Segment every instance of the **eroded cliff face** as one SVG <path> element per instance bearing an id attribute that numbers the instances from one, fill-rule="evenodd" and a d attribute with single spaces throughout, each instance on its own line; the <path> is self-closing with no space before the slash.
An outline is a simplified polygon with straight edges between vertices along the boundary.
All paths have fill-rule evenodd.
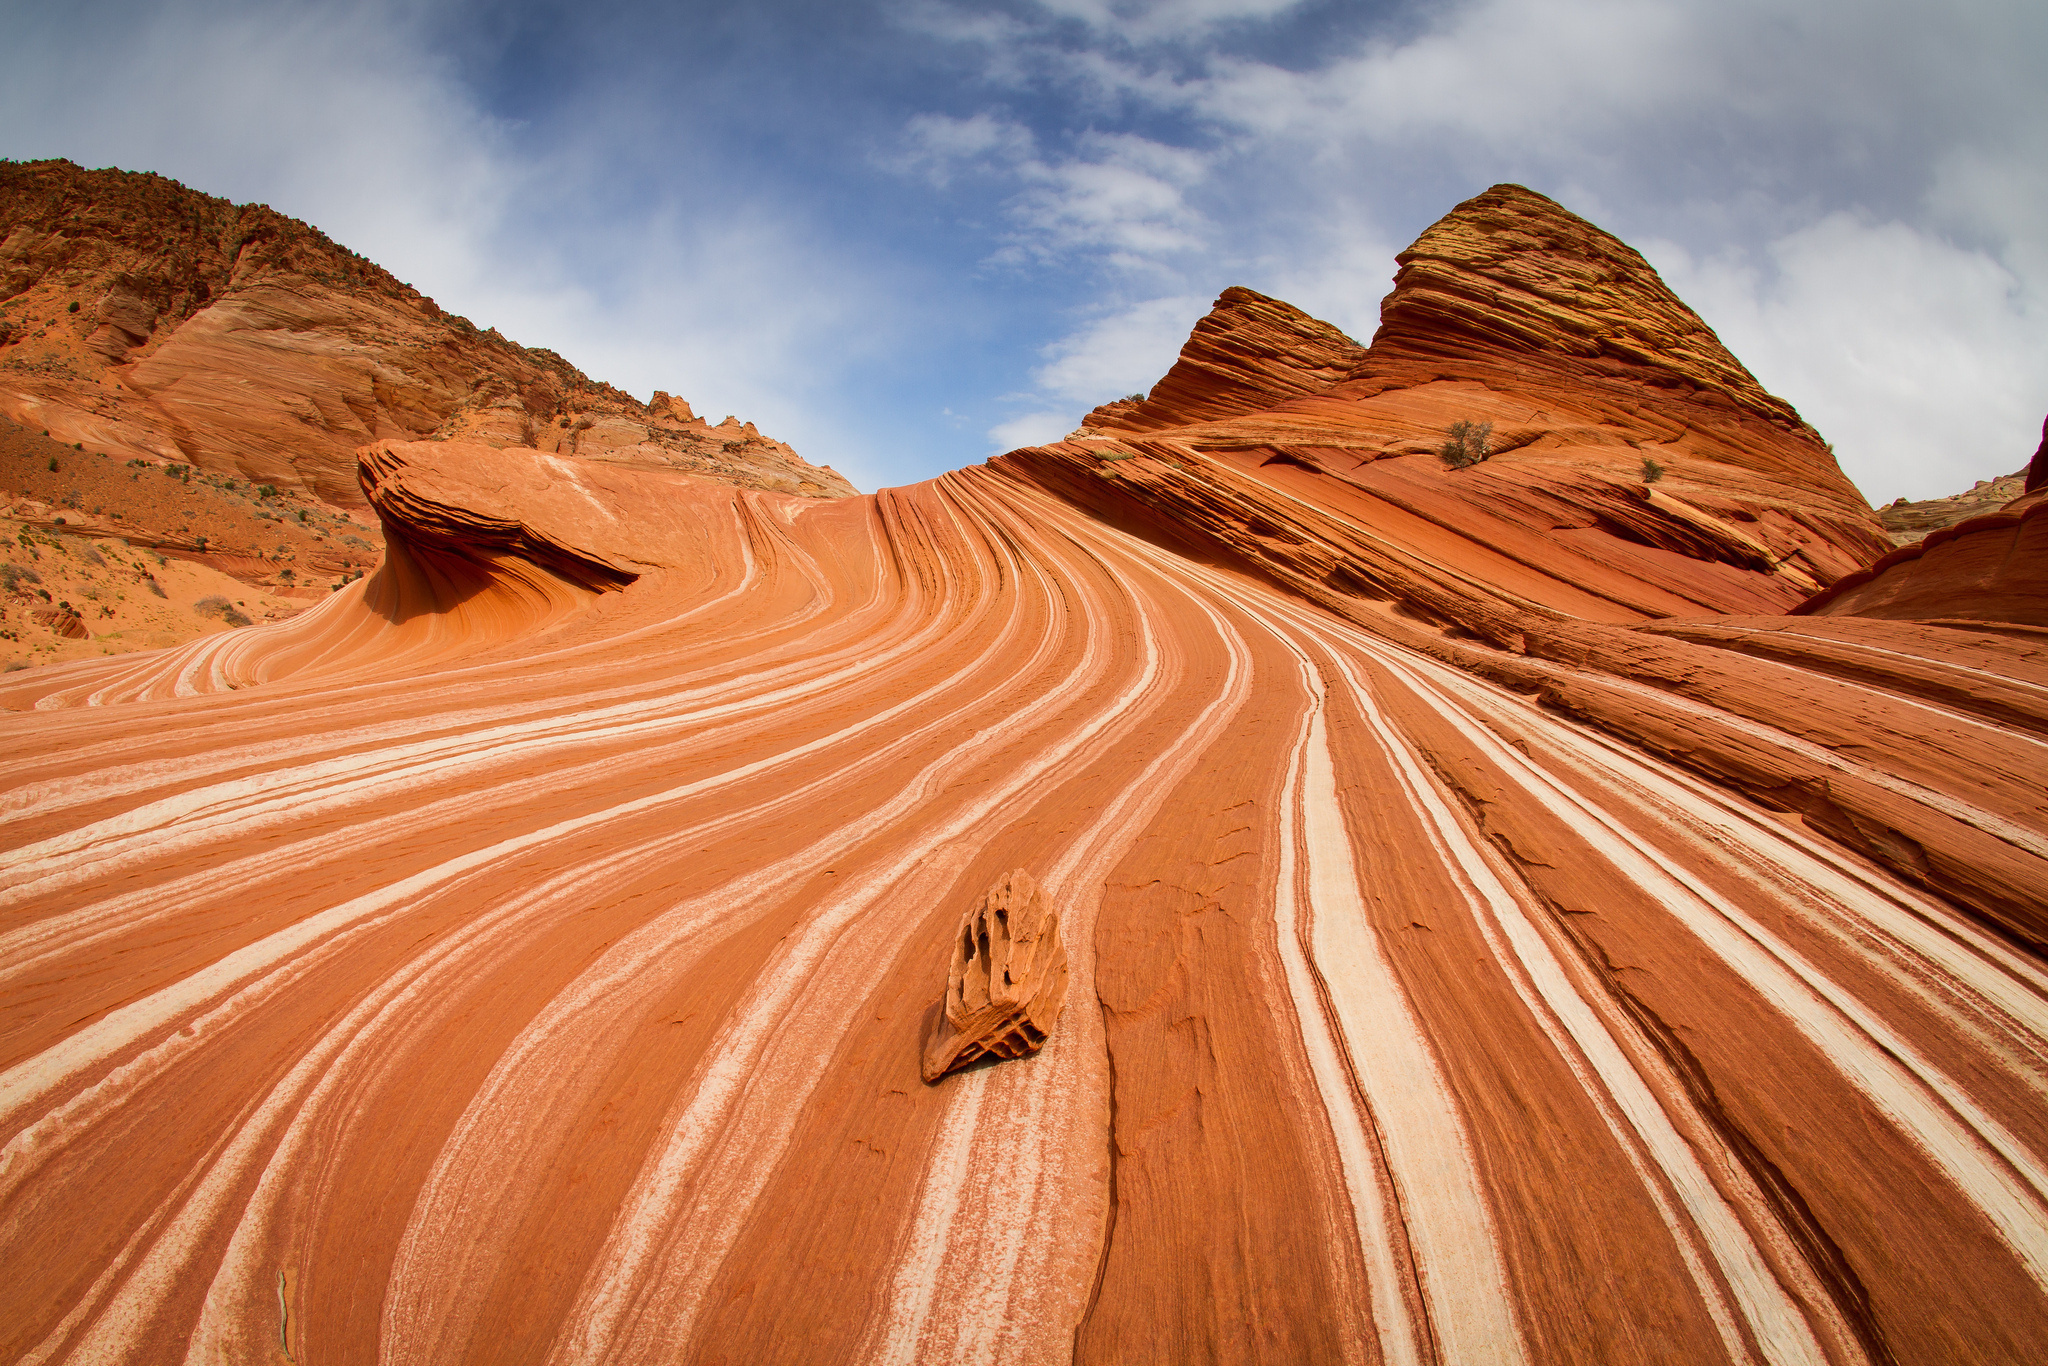
<path id="1" fill-rule="evenodd" d="M 392 439 L 361 452 L 360 483 L 389 537 L 381 570 L 299 617 L 152 655 L 9 675 L 2 718 L 0 1193 L 11 1213 L 0 1343 L 44 1360 L 793 1361 L 2015 1362 L 2048 1354 L 2048 630 L 1933 605 L 1932 618 L 1787 612 L 1829 581 L 1846 597 L 1886 543 L 1821 446 L 1608 238 L 1507 186 L 1431 230 L 1367 353 L 1277 302 L 1231 291 L 1165 386 L 1082 437 L 867 498 L 806 499 L 555 453 Z M 1013 910 L 1021 873 L 1056 916 L 1065 995 L 1056 1028 L 928 1086 L 921 1070 L 966 964 L 981 918 Z M 1496 422 L 1492 457 L 1455 471 L 1433 453 L 1453 419 Z M 1500 315 L 1423 328 L 1505 282 L 1527 285 Z M 1012 993 L 1049 1006 L 1061 975 L 1030 967 Z"/>
<path id="2" fill-rule="evenodd" d="M 339 507 L 361 506 L 354 475 L 356 448 L 380 439 L 452 438 L 680 470 L 739 486 L 830 498 L 855 492 L 845 479 L 731 417 L 715 428 L 663 393 L 647 406 L 609 385 L 592 381 L 552 352 L 525 348 L 471 324 L 304 224 L 259 205 L 233 205 L 157 176 L 44 161 L 0 166 L 0 417 L 120 458 L 180 463 L 310 493 Z"/>

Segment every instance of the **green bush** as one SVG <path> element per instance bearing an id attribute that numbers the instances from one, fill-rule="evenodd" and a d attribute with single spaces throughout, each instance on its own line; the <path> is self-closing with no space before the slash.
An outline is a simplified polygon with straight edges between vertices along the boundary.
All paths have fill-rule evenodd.
<path id="1" fill-rule="evenodd" d="M 1642 467 L 1642 479 L 1645 484 L 1655 483 L 1662 478 L 1665 471 L 1663 467 L 1649 457 L 1644 457 Z"/>
<path id="2" fill-rule="evenodd" d="M 58 472 L 60 467 L 57 457 L 51 456 L 48 462 L 48 470 L 52 472 Z"/>
<path id="3" fill-rule="evenodd" d="M 1492 422 L 1475 423 L 1465 418 L 1452 423 L 1447 430 L 1447 440 L 1439 447 L 1438 454 L 1447 466 L 1454 469 L 1463 469 L 1488 459 L 1490 438 L 1493 427 Z"/>

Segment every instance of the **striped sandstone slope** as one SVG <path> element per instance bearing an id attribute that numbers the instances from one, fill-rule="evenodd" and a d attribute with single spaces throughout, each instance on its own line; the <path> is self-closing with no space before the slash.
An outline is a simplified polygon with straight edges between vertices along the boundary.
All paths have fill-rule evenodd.
<path id="1" fill-rule="evenodd" d="M 1323 466 L 1325 444 L 1266 445 L 1315 469 L 1159 428 L 1111 460 L 1074 441 L 867 497 L 816 501 L 549 455 L 392 441 L 362 453 L 362 484 L 392 547 L 384 569 L 301 617 L 163 654 L 14 675 L 5 694 L 0 872 L 0 1349 L 36 1361 L 699 1361 L 2026 1362 L 2048 1358 L 2047 659 L 2028 628 L 1783 614 L 1801 595 L 1780 568 L 1624 537 L 1588 522 L 1490 541 L 1456 518 L 1539 486 L 1559 504 L 1613 476 L 1583 423 L 1563 454 L 1404 474 L 1416 512 Z M 924 1084 L 919 1075 L 964 914 L 1015 868 L 1037 882 L 1067 955 L 1066 1006 L 1040 1052 Z M 1801 545 L 1800 575 L 1852 560 L 1860 514 L 1816 444 L 1737 403 L 1729 434 L 1703 421 L 1670 445 L 1691 509 Z M 1395 420 L 1347 380 L 1218 421 L 1344 436 Z M 1611 539 L 1587 588 L 1543 567 L 1588 529 Z M 1626 415 L 1553 376 L 1544 403 Z"/>

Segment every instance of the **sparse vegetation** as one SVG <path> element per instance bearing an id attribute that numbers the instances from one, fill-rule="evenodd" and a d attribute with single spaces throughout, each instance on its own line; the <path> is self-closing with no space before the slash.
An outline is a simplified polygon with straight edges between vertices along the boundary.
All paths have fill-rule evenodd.
<path id="1" fill-rule="evenodd" d="M 1642 479 L 1645 484 L 1655 483 L 1662 478 L 1665 472 L 1664 468 L 1651 458 L 1644 457 L 1642 467 Z"/>
<path id="2" fill-rule="evenodd" d="M 223 596 L 211 595 L 200 599 L 193 604 L 194 612 L 203 616 L 218 615 L 230 628 L 251 625 L 251 619 L 236 609 L 242 604 L 232 604 Z"/>
<path id="3" fill-rule="evenodd" d="M 1439 447 L 1438 454 L 1447 466 L 1453 469 L 1463 469 L 1486 460 L 1490 452 L 1489 446 L 1493 426 L 1492 422 L 1476 423 L 1466 419 L 1458 419 L 1447 430 L 1447 440 Z"/>
<path id="4" fill-rule="evenodd" d="M 277 496 L 278 491 L 275 486 L 267 483 L 256 486 L 256 491 L 260 497 L 267 498 L 273 498 Z"/>
<path id="5" fill-rule="evenodd" d="M 54 456 L 49 458 L 47 467 L 50 472 L 58 472 L 60 468 L 58 458 Z"/>

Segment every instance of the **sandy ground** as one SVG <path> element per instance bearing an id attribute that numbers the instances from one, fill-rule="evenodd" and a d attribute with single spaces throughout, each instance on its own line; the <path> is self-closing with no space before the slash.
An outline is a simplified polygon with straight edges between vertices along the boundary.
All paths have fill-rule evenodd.
<path id="1" fill-rule="evenodd" d="M 381 555 L 381 531 L 373 521 L 300 497 L 267 494 L 243 479 L 78 450 L 9 423 L 0 426 L 0 671 L 169 646 L 250 623 L 287 618 L 372 568 Z"/>

